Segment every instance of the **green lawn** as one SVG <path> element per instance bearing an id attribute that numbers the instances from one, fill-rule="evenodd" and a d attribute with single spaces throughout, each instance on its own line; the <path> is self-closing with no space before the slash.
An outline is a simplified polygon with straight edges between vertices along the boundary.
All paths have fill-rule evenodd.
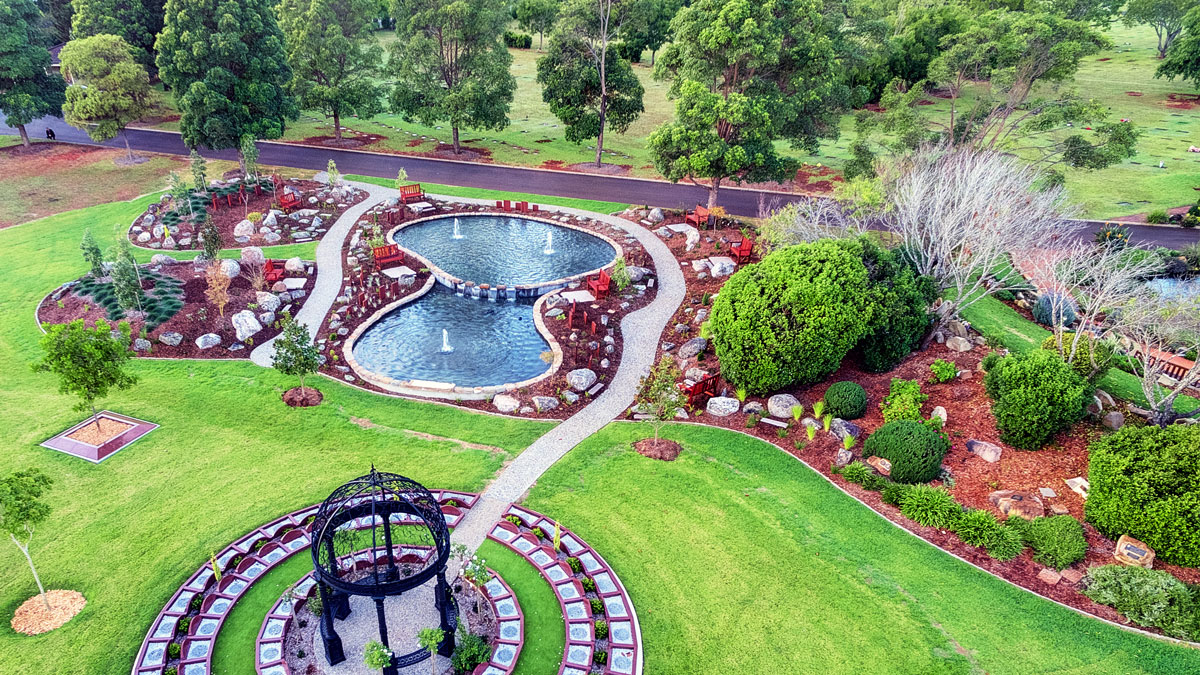
<path id="1" fill-rule="evenodd" d="M 97 466 L 36 445 L 82 418 L 48 375 L 33 373 L 26 365 L 40 355 L 33 308 L 46 292 L 86 271 L 77 245 L 85 227 L 117 233 L 144 209 L 151 197 L 70 212 L 0 231 L 0 357 L 7 366 L 0 391 L 0 474 L 36 465 L 57 480 L 47 499 L 54 511 L 34 540 L 32 551 L 47 587 L 78 589 L 89 599 L 87 609 L 63 628 L 38 638 L 16 635 L 6 619 L 36 588 L 20 553 L 11 545 L 0 546 L 0 647 L 0 673 L 126 673 L 150 622 L 179 584 L 211 554 L 251 529 L 283 513 L 320 501 L 343 480 L 365 473 L 372 463 L 440 488 L 478 490 L 511 458 L 552 425 L 476 414 L 457 408 L 384 397 L 319 379 L 326 401 L 315 409 L 291 410 L 280 401 L 280 393 L 295 382 L 246 362 L 136 361 L 132 369 L 141 380 L 135 389 L 111 396 L 101 406 L 160 423 L 162 427 Z M 467 448 L 454 439 L 490 446 L 495 450 Z"/>
<path id="2" fill-rule="evenodd" d="M 1040 347 L 1043 341 L 1052 335 L 1049 330 L 1025 318 L 1004 303 L 992 297 L 987 297 L 979 299 L 961 312 L 964 319 L 970 322 L 974 328 L 984 335 L 998 339 L 1009 351 L 1020 352 Z M 1141 406 L 1147 405 L 1141 389 L 1140 378 L 1113 367 L 1096 384 L 1102 389 L 1116 397 Z M 1180 396 L 1175 403 L 1175 408 L 1182 412 L 1193 410 L 1200 402 L 1190 397 Z"/>
<path id="3" fill-rule="evenodd" d="M 487 566 L 499 573 L 516 595 L 524 617 L 525 641 L 517 663 L 516 675 L 539 675 L 556 672 L 562 661 L 565 644 L 565 626 L 558 600 L 549 584 L 531 564 L 517 553 L 494 541 L 486 540 L 478 551 L 479 557 L 485 561 Z"/>
<path id="4" fill-rule="evenodd" d="M 649 460 L 630 450 L 629 442 L 653 434 L 649 426 L 615 423 L 576 448 L 539 479 L 526 504 L 569 525 L 612 564 L 631 595 L 640 620 L 646 651 L 646 672 L 658 675 L 715 673 L 1033 673 L 1182 673 L 1200 670 L 1200 653 L 1123 631 L 1048 602 L 971 567 L 896 528 L 796 460 L 764 442 L 733 432 L 695 426 L 668 426 L 663 433 L 686 447 L 676 462 Z"/>
<path id="5" fill-rule="evenodd" d="M 537 203 L 587 210 L 602 213 L 614 213 L 625 209 L 630 205 L 621 203 L 542 195 L 531 193 L 517 193 L 486 189 L 445 185 L 422 182 L 423 190 L 428 193 L 453 197 L 489 200 L 498 200 L 533 201 Z M 386 187 L 394 187 L 395 183 L 394 179 L 349 174 L 345 176 L 348 180 L 365 182 Z"/>

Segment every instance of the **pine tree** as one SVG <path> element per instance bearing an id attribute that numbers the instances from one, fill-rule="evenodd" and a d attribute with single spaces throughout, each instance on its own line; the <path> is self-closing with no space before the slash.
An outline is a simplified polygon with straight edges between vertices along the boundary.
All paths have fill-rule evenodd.
<path id="1" fill-rule="evenodd" d="M 65 84 L 61 77 L 48 72 L 51 60 L 40 28 L 41 14 L 33 0 L 3 0 L 0 4 L 0 111 L 5 115 L 7 125 L 17 128 L 24 146 L 31 146 L 25 125 L 45 115 L 59 115 L 64 99 Z"/>
<path id="2" fill-rule="evenodd" d="M 98 279 L 104 276 L 102 251 L 95 240 L 90 229 L 86 229 L 80 247 L 83 253 L 83 257 L 90 267 L 90 273 L 93 278 Z"/>
<path id="3" fill-rule="evenodd" d="M 206 171 L 207 167 L 206 160 L 193 148 L 190 153 L 189 160 L 195 190 L 202 192 L 207 191 L 207 180 Z"/>
<path id="4" fill-rule="evenodd" d="M 283 134 L 286 122 L 298 116 L 297 104 L 285 88 L 292 74 L 286 62 L 283 36 L 276 21 L 272 5 L 268 0 L 167 0 L 165 24 L 156 44 L 161 79 L 175 94 L 181 112 L 180 131 L 187 146 L 220 149 L 240 148 L 242 137 L 248 134 L 256 138 L 279 138 Z"/>
<path id="5" fill-rule="evenodd" d="M 72 0 L 74 11 L 70 35 L 75 40 L 103 34 L 120 36 L 133 48 L 135 60 L 149 70 L 154 70 L 154 38 L 163 28 L 163 0 Z"/>
<path id="6" fill-rule="evenodd" d="M 127 239 L 122 239 L 118 247 L 118 251 L 111 275 L 114 294 L 120 306 L 126 310 L 142 309 L 142 291 L 140 277 L 137 266 Z"/>
<path id="7" fill-rule="evenodd" d="M 62 72 L 71 83 L 66 90 L 66 100 L 62 109 L 66 122 L 86 131 L 94 141 L 106 141 L 122 134 L 127 124 L 140 118 L 149 108 L 150 87 L 148 74 L 143 66 L 133 60 L 133 52 L 129 44 L 118 35 L 100 34 L 70 41 L 61 51 Z M 125 142 L 129 162 L 133 161 L 133 154 L 125 135 Z"/>

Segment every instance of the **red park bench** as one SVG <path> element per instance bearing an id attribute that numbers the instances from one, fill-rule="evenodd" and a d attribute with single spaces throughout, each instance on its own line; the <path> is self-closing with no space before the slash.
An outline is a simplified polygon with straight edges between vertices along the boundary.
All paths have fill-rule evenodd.
<path id="1" fill-rule="evenodd" d="M 685 219 L 685 223 L 694 225 L 698 228 L 702 228 L 707 225 L 711 211 L 707 208 L 698 204 L 694 212 L 686 214 Z"/>
<path id="2" fill-rule="evenodd" d="M 750 258 L 753 252 L 753 242 L 747 238 L 743 238 L 742 240 L 732 245 L 730 250 L 737 263 L 741 264 L 747 262 Z"/>
<path id="3" fill-rule="evenodd" d="M 687 396 L 689 407 L 694 408 L 707 402 L 707 399 L 716 395 L 716 388 L 718 376 L 717 373 L 703 377 L 699 381 L 692 383 L 688 381 L 678 384 L 679 389 Z"/>
<path id="4" fill-rule="evenodd" d="M 402 263 L 404 260 L 404 254 L 401 250 L 398 245 L 391 244 L 380 247 L 376 247 L 372 249 L 372 254 L 377 268 L 382 268 L 384 265 L 392 263 Z"/>
<path id="5" fill-rule="evenodd" d="M 400 201 L 405 204 L 424 200 L 425 196 L 423 192 L 420 184 L 412 184 L 399 187 L 400 197 Z"/>
<path id="6" fill-rule="evenodd" d="M 302 202 L 300 196 L 294 192 L 285 191 L 280 198 L 279 203 L 280 208 L 286 213 L 300 206 Z"/>
<path id="7" fill-rule="evenodd" d="M 587 287 L 593 294 L 597 300 L 603 299 L 608 294 L 611 284 L 611 278 L 607 270 L 602 269 L 599 273 L 596 278 L 587 278 Z"/>
<path id="8" fill-rule="evenodd" d="M 283 263 L 273 260 L 267 260 L 264 269 L 264 278 L 267 283 L 272 284 L 282 279 L 285 275 L 286 271 Z"/>

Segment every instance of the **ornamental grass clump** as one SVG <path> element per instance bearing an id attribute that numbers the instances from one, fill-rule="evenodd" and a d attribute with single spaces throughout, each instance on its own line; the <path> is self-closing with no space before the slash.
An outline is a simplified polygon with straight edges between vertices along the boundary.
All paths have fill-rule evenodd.
<path id="1" fill-rule="evenodd" d="M 927 485 L 914 485 L 900 497 L 901 513 L 906 517 L 922 525 L 944 530 L 954 530 L 962 514 L 962 507 L 946 489 Z"/>
<path id="2" fill-rule="evenodd" d="M 991 511 L 971 509 L 964 513 L 959 519 L 956 532 L 960 539 L 969 546 L 977 547 L 987 547 L 993 544 L 998 538 L 1003 527 Z"/>
<path id="3" fill-rule="evenodd" d="M 995 537 L 986 546 L 988 555 L 996 560 L 1005 561 L 1013 559 L 1022 553 L 1025 547 L 1025 542 L 1019 529 L 1012 527 L 1007 520 L 996 533 Z M 1025 521 L 1018 517 L 1017 520 Z"/>

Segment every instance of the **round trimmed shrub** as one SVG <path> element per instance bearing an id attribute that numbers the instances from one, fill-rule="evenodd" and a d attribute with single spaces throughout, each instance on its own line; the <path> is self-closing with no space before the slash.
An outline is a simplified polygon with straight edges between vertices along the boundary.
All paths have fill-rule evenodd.
<path id="1" fill-rule="evenodd" d="M 1089 497 L 1085 504 L 1085 519 L 1108 537 L 1115 539 L 1124 534 L 1137 538 L 1155 549 L 1158 558 L 1166 562 L 1192 567 L 1200 566 L 1200 426 L 1173 425 L 1165 428 L 1153 426 L 1139 427 L 1127 426 L 1092 443 L 1089 448 Z"/>
<path id="2" fill-rule="evenodd" d="M 867 395 L 864 388 L 855 382 L 841 381 L 833 384 L 828 388 L 824 396 L 827 411 L 835 417 L 848 420 L 861 418 L 867 411 Z"/>
<path id="3" fill-rule="evenodd" d="M 1073 369 L 1082 376 L 1094 382 L 1100 378 L 1109 368 L 1114 358 L 1114 351 L 1111 345 L 1105 342 L 1097 342 L 1094 337 L 1085 333 L 1075 345 L 1075 333 L 1069 332 L 1064 332 L 1062 338 L 1062 348 L 1060 352 L 1057 336 L 1051 335 L 1043 341 L 1041 348 L 1057 354 L 1066 362 L 1074 347 L 1074 356 L 1070 363 Z M 1093 368 L 1093 357 L 1096 361 Z"/>
<path id="4" fill-rule="evenodd" d="M 1028 450 L 1036 450 L 1046 444 L 1057 433 L 1083 418 L 1088 404 L 1093 398 L 1094 388 L 1055 352 L 1039 349 L 1006 357 L 994 364 L 985 377 L 985 389 L 994 402 L 992 408 L 1002 440 L 1015 447 Z"/>
<path id="5" fill-rule="evenodd" d="M 1045 293 L 1039 297 L 1031 312 L 1035 321 L 1045 326 L 1069 326 L 1076 322 L 1077 315 L 1074 300 L 1055 293 Z"/>
<path id="6" fill-rule="evenodd" d="M 1033 557 L 1035 561 L 1058 570 L 1062 570 L 1075 562 L 1084 558 L 1087 550 L 1087 545 L 1081 524 L 1073 517 L 1068 515 L 1035 518 L 1030 524 L 1027 535 L 1031 547 L 1035 553 Z"/>
<path id="7" fill-rule="evenodd" d="M 987 552 L 989 556 L 997 560 L 1004 561 L 1010 560 L 1021 554 L 1025 547 L 1021 532 L 1009 526 L 1007 522 L 1002 524 L 994 539 L 987 546 Z M 1024 522 L 1023 518 L 1016 519 Z"/>
<path id="8" fill-rule="evenodd" d="M 942 461 L 950 445 L 945 435 L 920 422 L 909 420 L 899 420 L 886 423 L 866 439 L 863 455 L 883 457 L 891 462 L 890 478 L 897 483 L 925 483 L 937 477 Z"/>
<path id="9" fill-rule="evenodd" d="M 865 333 L 875 309 L 868 296 L 868 272 L 862 261 L 862 245 L 856 240 L 822 241 L 783 248 L 766 256 L 760 263 L 743 267 L 729 278 L 715 302 L 708 324 L 724 379 L 754 395 L 773 392 L 795 384 L 818 382 L 837 369 L 844 357 Z"/>

